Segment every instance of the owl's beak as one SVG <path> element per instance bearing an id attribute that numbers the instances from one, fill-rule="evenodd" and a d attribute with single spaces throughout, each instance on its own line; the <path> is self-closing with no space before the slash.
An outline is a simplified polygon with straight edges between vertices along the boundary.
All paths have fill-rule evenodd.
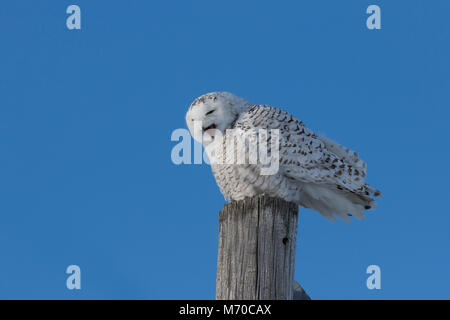
<path id="1" fill-rule="evenodd" d="M 212 124 L 209 126 L 205 128 L 203 128 L 203 132 L 207 132 L 205 131 L 212 129 L 216 129 L 216 124 L 212 123 L 214 124 Z"/>

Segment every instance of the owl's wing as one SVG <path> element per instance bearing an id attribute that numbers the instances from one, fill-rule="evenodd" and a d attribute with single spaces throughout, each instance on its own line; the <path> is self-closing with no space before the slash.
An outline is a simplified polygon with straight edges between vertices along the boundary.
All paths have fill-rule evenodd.
<path id="1" fill-rule="evenodd" d="M 268 140 L 271 138 L 270 129 L 279 129 L 280 137 L 279 153 L 280 161 L 280 171 L 287 177 L 291 179 L 300 181 L 326 185 L 335 185 L 338 189 L 347 190 L 354 192 L 363 194 L 366 192 L 365 181 L 365 164 L 353 161 L 349 161 L 350 156 L 344 157 L 341 153 L 346 149 L 341 150 L 336 145 L 335 149 L 339 152 L 333 152 L 328 149 L 326 145 L 332 145 L 319 137 L 299 120 L 281 109 L 263 105 L 258 105 L 251 108 L 241 115 L 236 124 L 239 128 L 247 129 L 251 128 L 268 130 Z"/>

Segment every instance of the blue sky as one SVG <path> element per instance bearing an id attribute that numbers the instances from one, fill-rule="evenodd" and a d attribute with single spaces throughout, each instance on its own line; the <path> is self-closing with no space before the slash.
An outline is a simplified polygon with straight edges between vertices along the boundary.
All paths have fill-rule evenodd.
<path id="1" fill-rule="evenodd" d="M 449 299 L 448 287 L 450 283 L 449 183 L 450 55 L 449 1 L 158 1 L 7 1 L 0 6 L 0 299 L 214 299 L 218 232 L 218 212 L 225 202 L 207 165 L 173 165 L 169 154 L 175 143 L 169 140 L 172 130 L 185 127 L 184 114 L 194 98 L 209 91 L 226 90 L 256 102 L 282 107 L 316 130 L 357 151 L 368 164 L 368 182 L 384 192 L 377 209 L 361 222 L 332 224 L 315 212 L 300 210 L 295 277 L 314 299 Z M 70 291 L 66 287 L 66 267 L 72 264 L 81 266 L 83 289 Z M 382 30 L 367 30 L 365 9 L 372 3 L 381 6 Z M 81 6 L 82 30 L 66 29 L 66 7 L 72 3 Z M 373 264 L 381 266 L 381 290 L 366 289 L 366 267 Z"/>

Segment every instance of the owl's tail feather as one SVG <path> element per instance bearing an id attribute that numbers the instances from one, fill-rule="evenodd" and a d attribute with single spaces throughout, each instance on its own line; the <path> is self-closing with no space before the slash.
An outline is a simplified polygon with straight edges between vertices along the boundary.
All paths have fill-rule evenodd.
<path id="1" fill-rule="evenodd" d="M 304 207 L 310 208 L 318 212 L 334 223 L 338 217 L 350 224 L 352 220 L 348 217 L 352 216 L 359 220 L 363 219 L 365 216 L 364 210 L 371 209 L 377 204 L 371 197 L 354 193 L 346 190 L 334 190 L 328 187 L 315 184 L 306 184 L 300 196 L 299 204 Z"/>

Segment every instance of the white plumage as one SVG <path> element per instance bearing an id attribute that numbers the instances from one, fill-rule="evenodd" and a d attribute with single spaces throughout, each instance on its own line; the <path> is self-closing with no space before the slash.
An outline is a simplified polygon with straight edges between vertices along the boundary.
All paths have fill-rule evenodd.
<path id="1" fill-rule="evenodd" d="M 364 216 L 364 210 L 373 208 L 376 203 L 371 196 L 382 196 L 379 191 L 366 184 L 366 165 L 355 152 L 348 149 L 331 140 L 317 135 L 305 126 L 302 122 L 283 110 L 265 105 L 255 105 L 230 93 L 224 92 L 214 92 L 199 97 L 191 105 L 186 115 L 186 121 L 192 136 L 203 144 L 211 157 L 215 157 L 217 161 L 211 163 L 212 170 L 221 192 L 228 201 L 235 201 L 262 194 L 283 199 L 314 210 L 333 221 L 338 216 L 349 223 L 349 215 L 361 220 Z M 225 134 L 227 129 L 242 130 L 241 133 L 256 132 L 261 129 L 267 130 L 268 156 L 279 154 L 278 171 L 270 175 L 262 174 L 263 165 L 247 161 L 242 164 L 223 161 L 232 155 L 236 160 L 240 155 L 247 158 L 255 138 L 250 135 L 245 139 L 243 135 L 236 137 L 244 141 L 244 148 L 239 148 L 231 155 L 230 138 Z M 279 147 L 275 150 L 271 144 L 271 129 L 279 129 Z M 216 129 L 223 134 L 223 139 L 217 139 Z M 207 141 L 202 139 L 205 133 L 211 133 Z M 201 122 L 201 126 L 195 126 L 196 121 Z M 236 145 L 240 142 L 233 140 L 232 144 Z"/>

